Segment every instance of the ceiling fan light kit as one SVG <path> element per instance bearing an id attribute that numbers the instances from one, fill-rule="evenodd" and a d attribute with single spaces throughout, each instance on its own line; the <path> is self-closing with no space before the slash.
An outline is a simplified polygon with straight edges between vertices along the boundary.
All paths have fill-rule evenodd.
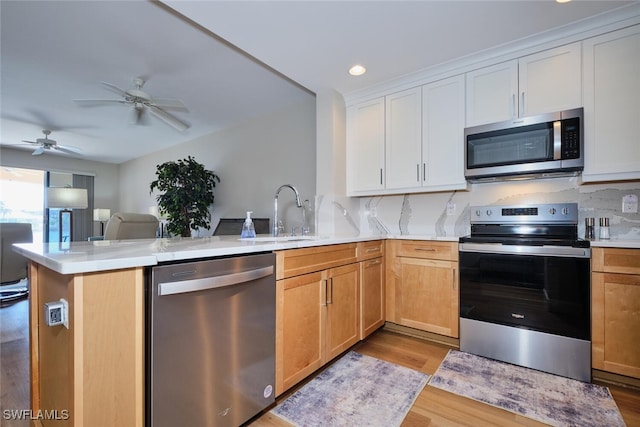
<path id="1" fill-rule="evenodd" d="M 188 110 L 182 101 L 175 99 L 166 99 L 154 98 L 142 90 L 146 80 L 140 77 L 133 78 L 134 88 L 126 90 L 124 90 L 113 84 L 106 82 L 100 82 L 109 90 L 119 95 L 123 99 L 98 99 L 74 100 L 79 104 L 87 106 L 94 106 L 102 104 L 107 104 L 118 103 L 132 106 L 133 118 L 134 124 L 144 124 L 144 112 L 149 111 L 153 115 L 177 130 L 182 132 L 188 129 L 190 125 L 169 112 L 168 110 L 176 110 L 184 112 L 188 112 Z"/>

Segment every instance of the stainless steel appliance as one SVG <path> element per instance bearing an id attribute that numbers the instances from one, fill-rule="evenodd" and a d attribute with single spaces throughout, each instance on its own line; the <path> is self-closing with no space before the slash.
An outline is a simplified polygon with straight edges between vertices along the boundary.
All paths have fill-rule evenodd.
<path id="1" fill-rule="evenodd" d="M 484 206 L 471 208 L 471 235 L 460 238 L 459 251 L 460 273 L 460 349 L 464 351 L 584 381 L 591 380 L 590 275 L 590 242 L 577 238 L 578 206 L 574 203 L 520 206 Z"/>
<path id="2" fill-rule="evenodd" d="M 275 366 L 275 256 L 269 253 L 157 266 L 151 269 L 147 289 L 148 313 L 147 362 L 147 425 L 155 427 L 198 426 L 238 426 L 274 402 Z"/>
<path id="3" fill-rule="evenodd" d="M 471 181 L 481 181 L 505 179 L 520 177 L 550 177 L 576 174 L 584 168 L 583 129 L 583 108 L 575 109 L 466 128 L 465 133 L 465 177 Z"/>

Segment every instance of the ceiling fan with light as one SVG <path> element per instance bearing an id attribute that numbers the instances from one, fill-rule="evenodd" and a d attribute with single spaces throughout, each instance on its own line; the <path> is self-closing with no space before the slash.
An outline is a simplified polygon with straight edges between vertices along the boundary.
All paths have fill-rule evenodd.
<path id="1" fill-rule="evenodd" d="M 39 138 L 34 141 L 23 140 L 23 142 L 32 146 L 37 146 L 31 154 L 35 156 L 40 155 L 48 151 L 52 151 L 59 152 L 67 154 L 74 156 L 79 156 L 81 152 L 80 148 L 69 146 L 59 145 L 55 140 L 47 138 L 51 134 L 51 130 L 45 129 L 42 131 L 45 136 L 44 138 Z M 15 145 L 26 145 L 24 144 L 12 144 Z"/>
<path id="2" fill-rule="evenodd" d="M 147 110 L 153 115 L 169 125 L 180 131 L 184 131 L 191 126 L 168 111 L 169 110 L 188 112 L 186 107 L 179 99 L 166 99 L 154 98 L 144 91 L 142 89 L 145 83 L 144 78 L 138 77 L 133 79 L 134 88 L 126 90 L 124 90 L 110 83 L 105 82 L 101 82 L 106 88 L 121 96 L 123 99 L 100 99 L 74 100 L 79 104 L 87 106 L 91 106 L 116 103 L 124 104 L 131 106 L 132 122 L 136 124 L 142 123 Z"/>

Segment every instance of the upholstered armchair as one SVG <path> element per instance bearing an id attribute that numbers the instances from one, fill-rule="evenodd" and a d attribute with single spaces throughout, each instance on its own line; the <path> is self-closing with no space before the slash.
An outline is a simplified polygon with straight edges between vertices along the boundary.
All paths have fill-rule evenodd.
<path id="1" fill-rule="evenodd" d="M 159 223 L 158 218 L 150 214 L 119 212 L 112 215 L 105 227 L 104 240 L 119 240 L 130 239 L 155 238 L 157 234 Z"/>
<path id="2" fill-rule="evenodd" d="M 28 223 L 0 223 L 0 248 L 1 252 L 0 257 L 0 301 L 13 300 L 28 295 L 28 289 L 27 282 L 20 283 L 22 280 L 27 278 L 27 268 L 28 262 L 26 258 L 13 250 L 12 244 L 17 243 L 29 243 L 33 242 L 32 226 Z"/>

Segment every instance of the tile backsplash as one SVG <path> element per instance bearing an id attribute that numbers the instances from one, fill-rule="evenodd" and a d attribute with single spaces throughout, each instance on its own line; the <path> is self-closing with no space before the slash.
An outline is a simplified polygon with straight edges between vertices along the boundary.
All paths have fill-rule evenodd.
<path id="1" fill-rule="evenodd" d="M 528 181 L 469 184 L 469 191 L 459 191 L 356 198 L 332 198 L 331 203 L 323 202 L 327 211 L 327 205 L 332 207 L 335 232 L 345 232 L 357 234 L 389 234 L 443 236 L 463 236 L 470 232 L 470 207 L 485 205 L 513 205 L 574 202 L 579 204 L 579 237 L 584 237 L 584 217 L 596 217 L 596 234 L 598 217 L 610 218 L 610 239 L 640 240 L 640 213 L 622 213 L 622 197 L 630 193 L 640 198 L 640 182 L 636 181 L 620 183 L 594 184 L 580 184 L 579 177 L 532 180 Z M 318 225 L 318 230 L 326 229 L 326 225 Z M 318 218 L 328 218 L 319 211 Z"/>

